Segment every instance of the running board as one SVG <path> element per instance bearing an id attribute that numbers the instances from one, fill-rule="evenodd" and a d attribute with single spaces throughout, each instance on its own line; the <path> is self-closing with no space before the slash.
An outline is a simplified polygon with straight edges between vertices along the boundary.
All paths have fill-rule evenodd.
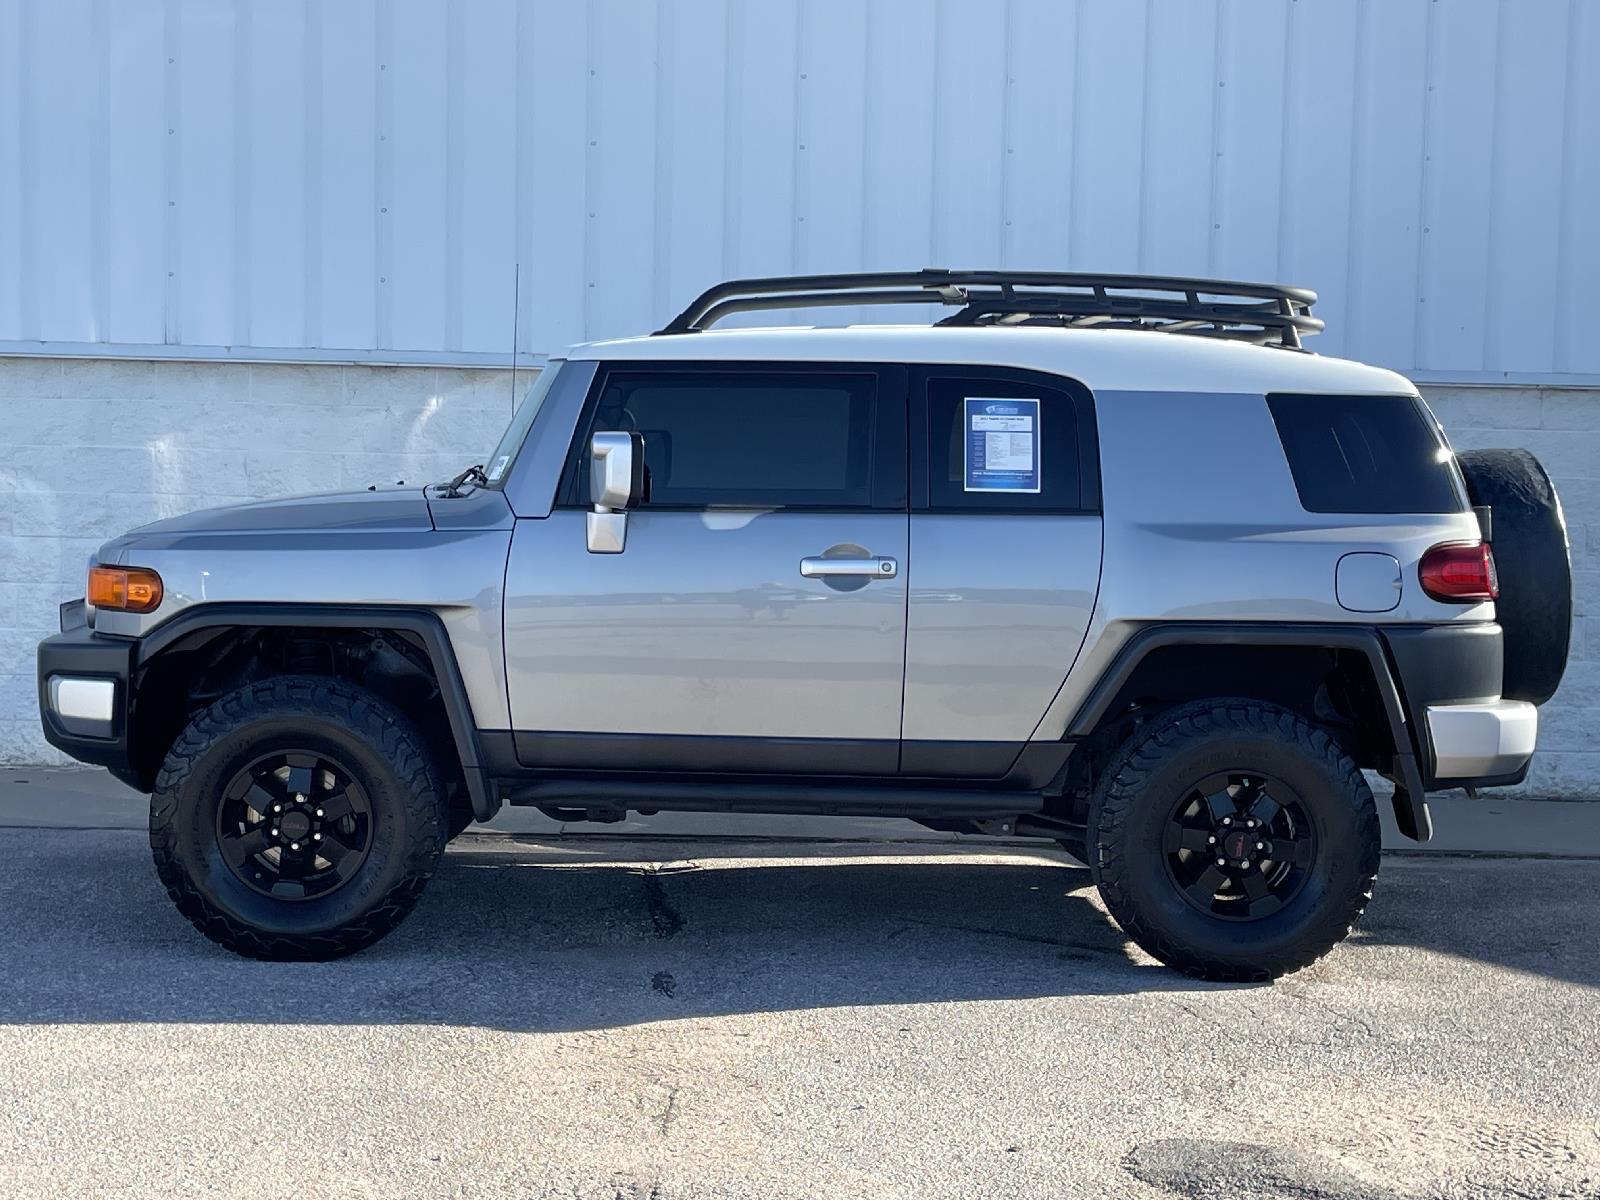
<path id="1" fill-rule="evenodd" d="M 1043 812 L 1042 791 L 912 788 L 828 783 L 703 783 L 634 780 L 546 779 L 507 786 L 506 802 L 512 805 L 584 809 L 587 814 L 616 814 L 608 818 L 615 819 L 628 810 L 676 811 L 676 812 L 741 812 L 767 815 L 838 815 L 837 816 L 975 818 Z M 607 815 L 590 815 L 589 819 L 608 819 Z"/>

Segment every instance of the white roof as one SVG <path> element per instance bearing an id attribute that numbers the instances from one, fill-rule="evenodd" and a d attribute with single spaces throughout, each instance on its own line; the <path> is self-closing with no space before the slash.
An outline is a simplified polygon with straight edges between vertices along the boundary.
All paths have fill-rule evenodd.
<path id="1" fill-rule="evenodd" d="M 1416 394 L 1413 384 L 1397 373 L 1347 360 L 1217 338 L 1155 331 L 1078 329 L 1039 327 L 953 327 L 868 325 L 860 326 L 713 330 L 686 334 L 636 337 L 575 345 L 565 357 L 586 360 L 709 360 L 873 362 L 1007 366 L 1066 375 L 1094 390 L 1177 391 L 1224 393 L 1294 392 Z"/>

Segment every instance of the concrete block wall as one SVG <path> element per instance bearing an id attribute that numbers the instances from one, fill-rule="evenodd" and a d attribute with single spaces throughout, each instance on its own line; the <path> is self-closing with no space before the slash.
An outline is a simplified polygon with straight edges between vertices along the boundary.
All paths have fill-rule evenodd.
<path id="1" fill-rule="evenodd" d="M 58 602 L 81 593 L 85 560 L 102 541 L 139 524 L 188 510 L 247 499 L 393 482 L 437 480 L 487 456 L 508 419 L 510 384 L 505 371 L 431 368 L 174 363 L 76 359 L 0 358 L 0 655 L 0 764 L 64 761 L 42 741 L 36 713 L 34 652 L 37 641 L 55 629 Z M 1543 711 L 1539 755 L 1522 794 L 1600 798 L 1600 486 L 1600 390 L 1423 387 L 1458 448 L 1525 446 L 1540 457 L 1560 487 L 1571 531 L 1577 613 L 1567 674 L 1560 693 Z"/>
<path id="2" fill-rule="evenodd" d="M 66 762 L 42 739 L 36 711 L 35 647 L 58 626 L 57 604 L 82 593 L 87 558 L 103 541 L 132 527 L 189 510 L 251 499 L 388 483 L 437 481 L 489 456 L 509 418 L 511 391 L 507 370 L 166 362 L 0 357 L 0 763 Z M 518 388 L 524 390 L 533 373 L 519 371 Z"/>

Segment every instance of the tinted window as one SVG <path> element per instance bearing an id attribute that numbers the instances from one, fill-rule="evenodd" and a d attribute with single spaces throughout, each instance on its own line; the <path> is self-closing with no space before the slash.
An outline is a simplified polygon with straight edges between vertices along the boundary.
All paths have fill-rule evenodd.
<path id="1" fill-rule="evenodd" d="M 1266 397 L 1303 507 L 1310 512 L 1351 513 L 1439 513 L 1463 511 L 1466 505 L 1453 457 L 1417 401 L 1403 396 L 1334 396 L 1281 394 Z"/>
<path id="2" fill-rule="evenodd" d="M 929 379 L 927 386 L 927 422 L 928 504 L 931 509 L 992 510 L 1077 510 L 1094 507 L 1095 497 L 1085 502 L 1078 411 L 1075 397 L 1066 391 L 1010 378 L 978 376 Z M 971 400 L 1036 400 L 1038 404 L 1038 492 L 973 490 L 986 482 L 968 476 L 969 468 L 976 469 L 974 433 L 968 426 Z"/>
<path id="3" fill-rule="evenodd" d="M 612 373 L 602 388 L 591 429 L 637 431 L 643 435 L 651 507 L 759 507 L 864 508 L 872 505 L 877 401 L 873 375 L 719 371 L 715 372 Z M 585 460 L 578 477 L 588 478 Z"/>

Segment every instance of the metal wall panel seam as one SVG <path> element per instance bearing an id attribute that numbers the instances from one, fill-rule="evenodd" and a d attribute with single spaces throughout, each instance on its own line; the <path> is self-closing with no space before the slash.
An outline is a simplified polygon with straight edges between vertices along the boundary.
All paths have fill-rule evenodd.
<path id="1" fill-rule="evenodd" d="M 1214 28 L 1211 100 L 1211 170 L 1209 184 L 1207 230 L 1207 273 L 1215 275 L 1216 269 L 1217 243 L 1216 234 L 1220 227 L 1220 198 L 1222 190 L 1221 172 L 1223 156 L 1223 116 L 1222 103 L 1224 51 L 1228 8 L 1226 0 L 1222 0 L 1217 10 Z"/>
<path id="2" fill-rule="evenodd" d="M 1077 220 L 1082 208 L 1081 201 L 1082 173 L 1079 169 L 1079 156 L 1083 135 L 1085 100 L 1083 87 L 1084 1 L 1075 0 L 1073 19 L 1071 145 L 1069 184 L 1067 196 L 1067 253 L 1070 262 L 1082 257 Z"/>
<path id="3" fill-rule="evenodd" d="M 178 60 L 180 41 L 180 18 L 177 0 L 165 0 L 163 21 L 163 45 L 165 60 L 163 83 L 163 108 L 165 135 L 163 146 L 163 196 L 162 261 L 165 276 L 163 282 L 163 328 L 166 345 L 179 345 L 182 338 L 180 295 L 181 279 L 178 273 L 180 262 L 180 238 L 178 200 L 180 169 L 180 145 L 176 132 L 180 102 L 180 79 L 181 65 Z"/>
<path id="4" fill-rule="evenodd" d="M 1421 350 L 1424 328 L 1421 306 L 1427 303 L 1424 272 L 1428 231 L 1429 172 L 1432 116 L 1431 94 L 1434 85 L 1435 5 L 1430 3 L 1427 8 L 1424 30 L 1424 63 L 1423 67 L 1421 167 L 1418 187 L 1416 261 L 1412 294 L 1412 330 L 1409 342 L 1411 349 L 1409 366 L 1416 367 L 1423 361 Z"/>
<path id="5" fill-rule="evenodd" d="M 1577 0 L 1567 0 L 1565 75 L 1563 87 L 1562 130 L 1562 153 L 1559 173 L 1558 232 L 1555 296 L 1556 316 L 1554 325 L 1551 368 L 1556 371 L 1569 370 L 1571 352 L 1569 331 L 1573 323 L 1572 310 L 1565 301 L 1572 288 L 1573 255 L 1566 252 L 1573 242 L 1575 211 L 1573 200 L 1575 163 L 1577 140 L 1568 136 L 1577 110 L 1576 86 L 1580 40 L 1577 34 Z"/>
<path id="6" fill-rule="evenodd" d="M 1356 8 L 1352 64 L 1354 75 L 1350 138 L 1351 152 L 1348 176 L 1347 221 L 1345 256 L 1345 313 L 1347 326 L 1353 323 L 1354 314 L 1359 311 L 1361 272 L 1356 269 L 1361 257 L 1362 224 L 1358 218 L 1360 187 L 1365 161 L 1360 134 L 1362 125 L 1364 86 L 1367 80 L 1366 45 L 1366 25 L 1371 13 L 1367 0 L 1356 0 Z M 1345 353 L 1357 357 L 1361 350 L 1346 330 Z"/>
<path id="7" fill-rule="evenodd" d="M 250 237 L 254 207 L 250 186 L 254 153 L 253 108 L 251 101 L 251 8 L 234 8 L 233 51 L 233 103 L 234 137 L 231 144 L 233 180 L 233 344 L 252 345 L 252 260 Z"/>
<path id="8" fill-rule="evenodd" d="M 394 265 L 392 222 L 384 211 L 389 207 L 393 189 L 394 117 L 393 75 L 394 44 L 393 10 L 385 0 L 376 0 L 374 28 L 378 69 L 374 82 L 377 142 L 373 205 L 374 214 L 375 260 L 374 300 L 376 349 L 393 347 L 393 288 L 391 283 Z"/>
<path id="9" fill-rule="evenodd" d="M 303 223 L 305 246 L 305 268 L 303 310 L 304 345 L 318 348 L 323 344 L 322 309 L 323 176 L 322 171 L 324 107 L 323 94 L 323 26 L 321 0 L 305 0 L 304 22 L 306 55 L 305 74 Z"/>
<path id="10" fill-rule="evenodd" d="M 1501 207 L 1501 185 L 1496 168 L 1500 156 L 1501 124 L 1505 107 L 1504 90 L 1505 53 L 1504 49 L 1506 4 L 1500 0 L 1496 7 L 1495 59 L 1491 85 L 1493 110 L 1489 131 L 1488 161 L 1487 234 L 1484 246 L 1486 284 L 1483 299 L 1483 336 L 1479 343 L 1480 369 L 1489 370 L 1501 361 L 1501 333 L 1497 316 L 1499 288 L 1495 286 L 1497 255 L 1497 215 Z"/>
<path id="11" fill-rule="evenodd" d="M 665 322 L 672 314 L 669 294 L 672 226 L 673 118 L 672 72 L 674 60 L 673 39 L 665 21 L 657 19 L 655 30 L 655 70 L 653 97 L 655 141 L 652 220 L 653 224 L 651 273 L 649 292 L 652 302 L 653 321 Z"/>
<path id="12" fill-rule="evenodd" d="M 19 131 L 19 156 L 18 171 L 20 240 L 17 273 L 19 309 L 19 330 L 24 340 L 37 340 L 41 335 L 39 297 L 38 231 L 39 223 L 34 191 L 39 174 L 37 122 L 39 113 L 37 92 L 41 67 L 45 60 L 34 5 L 24 2 L 21 6 L 18 41 L 21 47 L 21 81 L 18 117 Z"/>
<path id="13" fill-rule="evenodd" d="M 594 334 L 593 294 L 595 289 L 593 243 L 596 215 L 595 180 L 597 153 L 597 114 L 599 110 L 598 95 L 600 88 L 597 61 L 597 47 L 603 40 L 595 36 L 595 24 L 598 19 L 596 5 L 586 6 L 584 27 L 585 45 L 585 61 L 588 65 L 584 119 L 585 123 L 585 154 L 583 170 L 583 208 L 585 219 L 582 235 L 582 269 L 583 293 L 581 298 L 582 338 L 588 341 Z"/>
<path id="14" fill-rule="evenodd" d="M 1290 175 L 1291 155 L 1291 122 L 1286 114 L 1280 122 L 1275 277 L 1280 280 L 1286 279 L 1287 248 L 1290 243 L 1295 211 Z M 1298 5 L 1292 2 L 1285 11 L 1279 108 L 1280 113 L 1288 114 L 1291 90 L 1294 85 L 1294 30 Z"/>
<path id="15" fill-rule="evenodd" d="M 107 337 L 109 332 L 110 291 L 109 268 L 109 146 L 111 57 L 108 14 L 106 0 L 94 0 L 91 11 L 93 60 L 96 65 L 95 104 L 92 135 L 90 212 L 91 308 L 94 327 L 91 335 L 96 341 Z"/>
<path id="16" fill-rule="evenodd" d="M 742 163 L 741 140 L 734 115 L 738 111 L 743 92 L 742 57 L 745 5 L 736 1 L 725 8 L 725 51 L 723 69 L 724 109 L 723 147 L 724 169 L 723 183 L 724 203 L 723 211 L 721 277 L 728 278 L 738 275 L 742 209 L 741 202 L 742 189 L 738 185 Z"/>
<path id="17" fill-rule="evenodd" d="M 448 0 L 446 10 L 446 110 L 445 283 L 445 315 L 444 348 L 459 351 L 463 345 L 463 290 L 461 261 L 464 249 L 462 225 L 463 213 L 464 140 L 463 127 L 464 115 L 463 16 L 459 0 Z"/>

